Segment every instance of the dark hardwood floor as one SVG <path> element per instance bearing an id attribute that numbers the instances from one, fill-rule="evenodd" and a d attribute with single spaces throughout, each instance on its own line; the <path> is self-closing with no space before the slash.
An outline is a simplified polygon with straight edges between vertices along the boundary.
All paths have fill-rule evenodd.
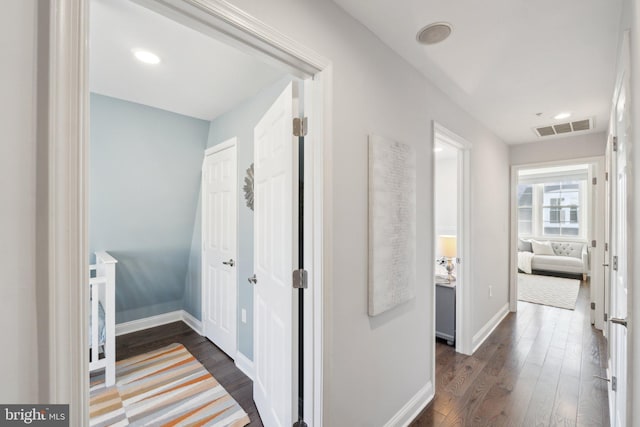
<path id="1" fill-rule="evenodd" d="M 471 356 L 458 355 L 452 347 L 440 342 L 436 343 L 436 389 L 435 398 L 410 426 L 609 426 L 609 413 L 606 382 L 593 376 L 606 376 L 606 344 L 601 332 L 591 326 L 589 316 L 589 286 L 582 281 L 576 311 L 568 310 L 522 302 L 518 302 L 518 312 L 509 314 L 476 352 Z"/>
<path id="2" fill-rule="evenodd" d="M 180 343 L 184 345 L 233 397 L 248 414 L 250 418 L 250 426 L 262 427 L 262 423 L 253 400 L 252 388 L 253 384 L 251 380 L 235 366 L 234 361 L 207 339 L 199 335 L 183 322 L 175 322 L 169 324 L 117 337 L 116 342 L 116 353 L 118 361 L 124 359 L 151 351 L 173 343 Z"/>

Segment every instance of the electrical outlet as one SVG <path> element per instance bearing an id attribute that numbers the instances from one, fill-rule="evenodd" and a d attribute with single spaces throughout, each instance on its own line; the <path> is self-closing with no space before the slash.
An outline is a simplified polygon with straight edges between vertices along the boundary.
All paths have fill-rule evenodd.
<path id="1" fill-rule="evenodd" d="M 489 288 L 489 296 L 492 297 L 492 287 L 491 285 L 487 288 Z"/>
<path id="2" fill-rule="evenodd" d="M 246 323 L 246 309 L 242 309 L 241 312 L 241 319 L 243 323 Z"/>

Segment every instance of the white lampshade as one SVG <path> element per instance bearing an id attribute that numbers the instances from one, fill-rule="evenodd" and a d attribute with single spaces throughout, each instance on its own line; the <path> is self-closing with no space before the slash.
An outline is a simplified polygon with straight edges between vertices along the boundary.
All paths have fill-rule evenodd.
<path id="1" fill-rule="evenodd" d="M 457 254 L 456 236 L 452 235 L 440 235 L 438 239 L 439 241 L 439 247 L 440 255 L 449 258 L 455 258 Z"/>

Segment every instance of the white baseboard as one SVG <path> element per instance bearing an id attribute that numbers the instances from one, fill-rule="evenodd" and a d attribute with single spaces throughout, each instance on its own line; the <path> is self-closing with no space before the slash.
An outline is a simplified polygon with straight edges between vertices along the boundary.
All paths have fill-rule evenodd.
<path id="1" fill-rule="evenodd" d="M 473 354 L 477 350 L 490 335 L 504 318 L 508 315 L 509 311 L 509 303 L 506 303 L 481 329 L 480 331 L 473 336 L 472 340 Z"/>
<path id="2" fill-rule="evenodd" d="M 246 356 L 237 350 L 235 360 L 235 365 L 253 381 L 254 377 L 254 365 L 253 361 L 249 360 Z"/>
<path id="3" fill-rule="evenodd" d="M 202 323 L 189 313 L 184 310 L 177 310 L 171 312 L 123 323 L 116 324 L 116 336 L 118 336 L 151 328 L 178 321 L 182 321 L 192 328 L 197 334 L 202 335 Z"/>
<path id="4" fill-rule="evenodd" d="M 203 333 L 202 322 L 185 310 L 182 310 L 182 320 L 189 326 L 197 333 L 201 336 L 205 335 Z"/>
<path id="5" fill-rule="evenodd" d="M 118 336 L 158 326 L 174 322 L 183 320 L 182 314 L 183 310 L 176 310 L 176 311 L 165 313 L 128 322 L 116 324 L 116 336 Z"/>
<path id="6" fill-rule="evenodd" d="M 383 427 L 399 427 L 397 426 L 407 427 L 420 413 L 431 401 L 434 397 L 435 393 L 432 381 L 429 381 L 426 385 L 419 390 Z"/>

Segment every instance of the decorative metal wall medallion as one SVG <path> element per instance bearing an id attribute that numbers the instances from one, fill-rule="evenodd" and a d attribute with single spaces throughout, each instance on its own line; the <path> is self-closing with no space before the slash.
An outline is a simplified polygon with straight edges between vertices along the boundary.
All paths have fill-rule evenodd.
<path id="1" fill-rule="evenodd" d="M 254 211 L 254 166 L 253 162 L 246 171 L 247 174 L 244 179 L 244 183 L 243 189 L 247 207 Z"/>

